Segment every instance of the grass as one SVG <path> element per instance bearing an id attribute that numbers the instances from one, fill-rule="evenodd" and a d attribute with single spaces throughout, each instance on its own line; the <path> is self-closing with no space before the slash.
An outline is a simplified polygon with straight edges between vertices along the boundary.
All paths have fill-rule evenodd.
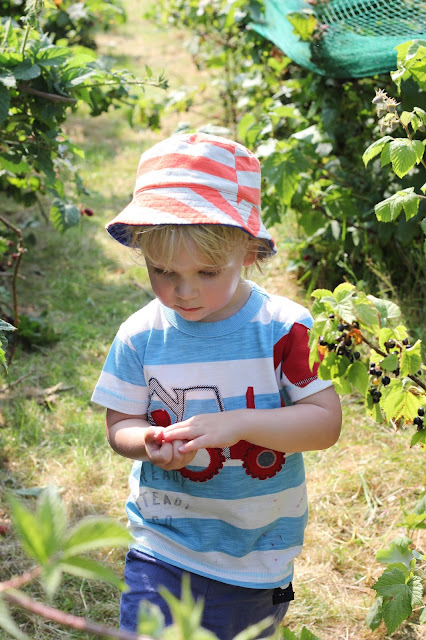
<path id="1" fill-rule="evenodd" d="M 81 225 L 60 236 L 43 222 L 37 232 L 37 244 L 24 264 L 25 280 L 20 281 L 19 292 L 22 309 L 36 313 L 45 312 L 62 337 L 56 344 L 29 351 L 20 346 L 10 370 L 9 383 L 23 378 L 20 383 L 0 392 L 0 522 L 9 522 L 6 491 L 52 485 L 61 487 L 71 523 L 89 514 L 106 514 L 124 522 L 124 506 L 130 462 L 114 454 L 104 440 L 104 410 L 90 403 L 90 396 L 113 337 L 121 321 L 149 300 L 150 295 L 145 270 L 134 262 L 126 249 L 108 239 L 102 226 L 128 203 L 133 187 L 136 167 L 141 152 L 157 139 L 171 133 L 180 116 L 168 117 L 161 133 L 131 131 L 124 123 L 123 113 L 118 110 L 91 120 L 82 113 L 71 118 L 69 135 L 84 146 L 87 157 L 82 173 L 92 193 L 83 204 L 94 209 L 95 217 L 82 219 Z M 399 524 L 404 509 L 409 511 L 425 489 L 424 453 L 418 449 L 409 450 L 410 434 L 377 425 L 365 416 L 358 397 L 344 398 L 344 426 L 340 441 L 329 450 L 305 455 L 310 505 L 310 518 L 303 555 L 297 560 L 294 584 L 296 596 L 284 623 L 295 632 L 305 625 L 322 640 L 384 640 L 388 637 L 384 625 L 372 633 L 363 622 L 374 596 L 371 586 L 383 569 L 374 559 L 375 553 L 405 531 Z M 139 17 L 147 3 L 127 0 L 129 22 L 117 31 L 99 38 L 104 53 L 122 52 L 120 62 L 136 70 L 147 63 L 155 73 L 165 69 L 174 88 L 183 82 L 196 85 L 200 78 L 184 48 L 184 35 L 175 32 L 159 33 Z M 119 593 L 100 582 L 79 581 L 67 576 L 54 602 L 64 610 L 115 626 L 118 620 Z M 0 542 L 0 575 L 2 580 L 20 573 L 32 564 L 22 553 L 13 529 Z M 269 290 L 303 302 L 304 294 L 285 270 L 285 260 L 279 257 L 262 282 Z M 38 640 L 63 637 L 82 638 L 84 634 L 73 632 L 17 611 L 15 616 L 23 631 Z M 405 624 L 391 637 L 395 640 L 420 640 L 426 633 L 414 620 Z M 120 574 L 124 565 L 124 552 L 117 550 L 97 554 Z M 413 535 L 417 549 L 425 548 L 424 532 L 418 531 Z M 37 583 L 26 589 L 36 598 L 44 598 Z M 46 390 L 61 382 L 63 387 L 52 398 Z M 193 122 L 201 121 L 199 113 L 189 114 Z M 0 631 L 0 639 L 8 637 Z"/>

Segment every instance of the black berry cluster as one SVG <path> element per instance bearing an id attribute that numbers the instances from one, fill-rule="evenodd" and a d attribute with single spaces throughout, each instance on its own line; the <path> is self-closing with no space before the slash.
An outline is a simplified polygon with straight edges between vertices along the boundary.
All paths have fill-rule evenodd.
<path id="1" fill-rule="evenodd" d="M 419 431 L 423 430 L 424 426 L 424 417 L 425 411 L 424 407 L 419 407 L 418 411 L 418 415 L 414 418 L 413 422 L 416 426 L 418 431 Z"/>
<path id="2" fill-rule="evenodd" d="M 340 322 L 337 326 L 337 331 L 339 332 L 334 341 L 327 341 L 322 335 L 318 341 L 323 350 L 336 351 L 337 355 L 346 357 L 352 362 L 360 358 L 360 353 L 355 348 L 356 344 L 361 344 L 362 340 L 361 333 L 359 329 L 359 323 L 355 321 L 350 324 L 346 322 Z M 330 320 L 335 318 L 334 314 L 329 314 Z"/>

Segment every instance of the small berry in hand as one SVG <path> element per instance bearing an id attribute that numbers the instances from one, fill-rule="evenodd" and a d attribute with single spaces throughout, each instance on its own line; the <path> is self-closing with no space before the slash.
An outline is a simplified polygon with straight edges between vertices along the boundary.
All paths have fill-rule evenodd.
<path id="1" fill-rule="evenodd" d="M 423 417 L 425 414 L 424 406 L 423 408 L 422 406 L 418 408 L 418 415 L 421 417 Z"/>

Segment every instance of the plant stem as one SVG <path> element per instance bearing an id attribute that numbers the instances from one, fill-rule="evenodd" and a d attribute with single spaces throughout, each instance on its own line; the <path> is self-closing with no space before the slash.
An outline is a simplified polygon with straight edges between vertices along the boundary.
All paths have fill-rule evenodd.
<path id="1" fill-rule="evenodd" d="M 17 252 L 18 256 L 15 262 L 12 279 L 12 292 L 14 316 L 14 326 L 18 329 L 19 319 L 18 297 L 17 288 L 17 283 L 19 271 L 23 256 L 26 251 L 23 245 L 23 238 L 21 229 L 12 224 L 4 217 L 0 214 L 0 221 L 17 235 L 18 240 L 17 245 Z M 14 332 L 11 351 L 9 358 L 9 365 L 12 360 L 16 349 L 17 341 L 16 332 Z"/>
<path id="2" fill-rule="evenodd" d="M 153 640 L 151 637 L 127 631 L 111 628 L 89 621 L 84 618 L 73 615 L 36 601 L 24 595 L 17 590 L 3 592 L 2 597 L 9 602 L 19 607 L 31 612 L 44 618 L 75 629 L 80 630 L 93 635 L 111 638 L 115 638 L 119 640 Z"/>
<path id="3" fill-rule="evenodd" d="M 366 338 L 362 335 L 362 341 L 367 344 L 370 348 L 380 355 L 384 357 L 388 357 L 386 356 L 389 355 L 384 352 L 377 346 L 373 344 Z M 413 375 L 408 375 L 407 377 L 417 384 L 421 388 L 426 391 L 426 384 L 423 383 L 417 376 Z"/>
<path id="4" fill-rule="evenodd" d="M 26 584 L 35 578 L 39 577 L 41 570 L 40 566 L 37 566 L 32 569 L 18 576 L 16 576 L 7 581 L 0 582 L 0 593 L 10 589 L 16 589 Z"/>

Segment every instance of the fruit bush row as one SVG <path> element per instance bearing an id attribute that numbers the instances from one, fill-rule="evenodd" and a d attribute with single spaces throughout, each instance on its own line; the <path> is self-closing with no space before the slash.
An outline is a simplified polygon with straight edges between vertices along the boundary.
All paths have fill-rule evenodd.
<path id="1" fill-rule="evenodd" d="M 79 7 L 81 17 L 73 23 L 75 32 L 71 39 L 83 42 L 87 40 L 88 27 L 79 31 L 86 17 L 92 28 L 96 14 L 105 10 L 109 25 L 112 15 L 124 16 L 112 2 L 91 1 L 73 4 L 65 2 L 55 4 L 49 0 L 28 0 L 26 13 L 18 22 L 16 14 L 3 17 L 0 23 L 0 40 L 2 44 L 0 55 L 0 189 L 5 196 L 15 201 L 22 208 L 38 205 L 43 213 L 43 201 L 47 201 L 50 207 L 50 219 L 56 228 L 62 231 L 79 222 L 82 214 L 92 215 L 91 210 L 81 206 L 80 202 L 88 193 L 79 175 L 77 164 L 84 156 L 82 149 L 67 136 L 64 125 L 71 112 L 84 103 L 88 107 L 89 117 L 94 117 L 118 105 L 132 106 L 137 102 L 145 85 L 149 83 L 164 87 L 168 84 L 162 76 L 155 80 L 147 67 L 145 79 L 139 79 L 125 69 L 116 69 L 93 50 L 81 44 L 69 44 L 64 37 L 72 31 L 46 33 L 42 28 L 52 28 L 53 16 L 68 8 Z M 47 342 L 55 339 L 54 331 L 43 326 L 40 321 L 34 325 L 19 314 L 16 287 L 19 268 L 26 250 L 25 229 L 19 227 L 11 214 L 0 214 L 0 276 L 9 286 L 0 286 L 0 319 L 20 329 L 19 336 L 25 333 L 36 340 L 42 333 Z M 0 362 L 4 362 L 4 345 L 11 333 L 3 323 L 0 327 Z M 20 227 L 26 226 L 20 215 Z M 82 37 L 78 40 L 76 33 L 82 33 Z M 15 12 L 19 4 L 11 6 Z"/>

